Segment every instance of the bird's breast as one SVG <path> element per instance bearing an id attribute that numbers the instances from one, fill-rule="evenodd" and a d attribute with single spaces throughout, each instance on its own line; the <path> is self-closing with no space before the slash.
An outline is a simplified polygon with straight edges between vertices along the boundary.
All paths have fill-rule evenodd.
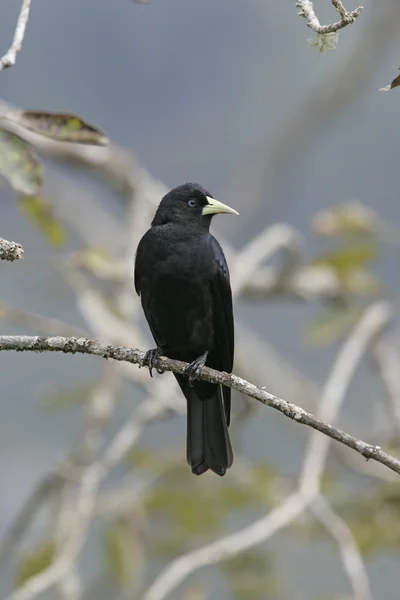
<path id="1" fill-rule="evenodd" d="M 143 282 L 142 300 L 146 315 L 156 336 L 158 344 L 173 351 L 182 358 L 190 355 L 198 356 L 211 348 L 213 340 L 213 311 L 212 302 L 207 271 L 197 264 L 196 260 L 189 260 L 185 263 L 170 256 L 161 259 Z"/>

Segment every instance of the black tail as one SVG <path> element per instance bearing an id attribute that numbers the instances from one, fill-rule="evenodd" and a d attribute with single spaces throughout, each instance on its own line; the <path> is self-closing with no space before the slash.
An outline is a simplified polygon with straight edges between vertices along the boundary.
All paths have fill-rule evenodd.
<path id="1" fill-rule="evenodd" d="M 221 385 L 208 384 L 196 381 L 192 388 L 188 383 L 188 379 L 177 376 L 178 382 L 187 399 L 187 461 L 194 474 L 201 475 L 209 469 L 220 476 L 224 475 L 233 462 L 233 454 L 229 434 L 222 389 Z"/>

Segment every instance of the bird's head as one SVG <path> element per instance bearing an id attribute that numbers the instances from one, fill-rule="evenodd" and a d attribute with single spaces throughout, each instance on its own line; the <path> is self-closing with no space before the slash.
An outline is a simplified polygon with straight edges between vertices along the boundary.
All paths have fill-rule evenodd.
<path id="1" fill-rule="evenodd" d="M 162 198 L 152 223 L 153 226 L 165 224 L 170 222 L 179 224 L 190 225 L 208 229 L 210 225 L 211 219 L 214 215 L 224 213 L 238 215 L 237 211 L 222 203 L 214 199 L 209 192 L 200 185 L 196 183 L 186 183 L 173 189 Z"/>

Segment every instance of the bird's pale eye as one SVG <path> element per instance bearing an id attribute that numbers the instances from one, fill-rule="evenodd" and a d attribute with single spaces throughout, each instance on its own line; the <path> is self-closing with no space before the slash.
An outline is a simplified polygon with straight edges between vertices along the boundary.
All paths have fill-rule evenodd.
<path id="1" fill-rule="evenodd" d="M 197 206 L 197 200 L 195 199 L 191 199 L 188 201 L 188 205 L 191 207 L 193 207 Z"/>

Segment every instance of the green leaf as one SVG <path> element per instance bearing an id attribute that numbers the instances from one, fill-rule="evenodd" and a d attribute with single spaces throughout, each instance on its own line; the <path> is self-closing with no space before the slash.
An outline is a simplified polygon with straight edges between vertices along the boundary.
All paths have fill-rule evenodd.
<path id="1" fill-rule="evenodd" d="M 126 519 L 121 519 L 111 524 L 106 533 L 104 540 L 107 566 L 111 576 L 120 588 L 124 588 L 131 585 L 138 576 L 139 571 L 143 568 L 143 557 L 142 546 L 138 542 L 134 533 L 133 528 Z"/>
<path id="2" fill-rule="evenodd" d="M 41 175 L 41 166 L 28 144 L 16 134 L 0 129 L 0 173 L 16 191 L 26 194 L 35 194 L 39 192 L 42 180 Z"/>
<path id="3" fill-rule="evenodd" d="M 359 319 L 363 311 L 360 306 L 348 306 L 343 308 L 334 308 L 324 311 L 318 315 L 310 325 L 307 336 L 307 342 L 312 345 L 321 345 L 331 343 L 339 338 L 348 332 L 350 328 L 354 326 Z"/>
<path id="4" fill-rule="evenodd" d="M 54 113 L 43 111 L 32 111 L 24 111 L 12 116 L 12 120 L 27 129 L 44 136 L 60 141 L 96 145 L 106 145 L 110 142 L 99 129 L 88 123 L 78 116 L 71 113 Z"/>
<path id="5" fill-rule="evenodd" d="M 64 245 L 66 241 L 66 233 L 60 221 L 54 216 L 52 207 L 47 200 L 40 196 L 26 195 L 18 198 L 18 204 L 23 213 L 27 216 L 28 220 L 35 225 L 45 238 L 51 245 L 60 247 Z"/>
<path id="6" fill-rule="evenodd" d="M 50 566 L 54 558 L 55 552 L 54 542 L 49 541 L 45 541 L 38 544 L 25 553 L 17 568 L 17 571 L 15 579 L 18 587 L 27 580 Z"/>

